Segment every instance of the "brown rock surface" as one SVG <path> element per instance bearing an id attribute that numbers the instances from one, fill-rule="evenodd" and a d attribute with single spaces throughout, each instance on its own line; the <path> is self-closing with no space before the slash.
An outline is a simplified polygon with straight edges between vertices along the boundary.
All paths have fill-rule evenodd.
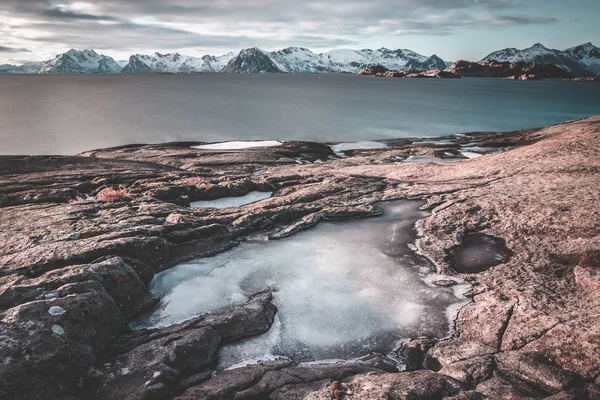
<path id="1" fill-rule="evenodd" d="M 415 148 L 438 151 L 437 147 L 400 142 L 387 149 L 357 151 L 347 158 L 335 158 L 328 146 L 292 141 L 272 148 L 233 150 L 201 150 L 189 148 L 197 143 L 138 145 L 88 152 L 79 157 L 0 157 L 0 399 L 156 399 L 329 398 L 331 380 L 339 380 L 360 399 L 513 398 L 597 398 L 600 371 L 599 268 L 600 232 L 600 116 L 537 130 L 465 136 L 464 144 L 478 137 L 478 146 L 508 148 L 506 152 L 470 160 L 421 164 L 394 162 L 398 154 L 412 154 Z M 431 370 L 393 374 L 380 358 L 368 363 L 297 366 L 286 362 L 253 366 L 213 374 L 216 353 L 223 342 L 267 331 L 275 312 L 268 293 L 257 294 L 249 303 L 160 330 L 129 332 L 126 323 L 155 302 L 145 286 L 155 274 L 183 260 L 223 252 L 254 231 L 268 229 L 273 237 L 285 237 L 325 219 L 372 217 L 379 213 L 373 202 L 401 198 L 426 198 L 433 215 L 418 222 L 417 248 L 434 263 L 438 271 L 470 280 L 472 302 L 459 313 L 455 337 L 418 347 L 414 370 L 421 364 Z M 463 238 L 476 233 L 502 239 L 512 256 L 480 273 L 459 274 L 451 270 L 447 253 L 463 243 Z M 189 201 L 243 195 L 253 190 L 274 191 L 272 198 L 237 209 L 190 209 Z M 111 202 L 96 201 L 92 198 L 106 187 L 127 190 L 132 199 Z"/>

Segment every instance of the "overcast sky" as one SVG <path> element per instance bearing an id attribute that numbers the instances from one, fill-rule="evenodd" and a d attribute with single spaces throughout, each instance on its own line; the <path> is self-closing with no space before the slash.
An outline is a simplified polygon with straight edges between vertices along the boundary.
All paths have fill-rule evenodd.
<path id="1" fill-rule="evenodd" d="M 326 0 L 209 0 L 0 0 L 0 63 L 48 59 L 71 48 L 91 48 L 118 59 L 127 59 L 132 53 L 175 52 L 199 56 L 206 54 L 218 55 L 243 48 L 256 46 L 269 51 L 290 46 L 302 46 L 317 52 L 338 48 L 408 48 L 425 55 L 436 54 L 447 60 L 466 59 L 479 60 L 492 51 L 506 47 L 525 48 L 538 41 L 552 48 L 565 48 L 590 41 L 600 46 L 600 31 L 599 27 L 600 0 Z"/>

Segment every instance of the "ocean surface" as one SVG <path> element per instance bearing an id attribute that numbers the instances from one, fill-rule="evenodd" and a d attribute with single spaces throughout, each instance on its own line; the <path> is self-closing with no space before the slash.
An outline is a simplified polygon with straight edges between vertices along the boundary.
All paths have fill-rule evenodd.
<path id="1" fill-rule="evenodd" d="M 219 141 L 235 139 L 295 139 L 328 142 L 341 142 L 421 136 L 437 136 L 455 133 L 489 130 L 500 131 L 539 127 L 574 119 L 600 114 L 600 83 L 533 81 L 524 82 L 477 78 L 455 80 L 419 79 L 389 79 L 349 75 L 243 75 L 203 74 L 199 75 L 152 75 L 28 76 L 0 75 L 0 154 L 71 154 L 92 149 L 134 143 L 150 143 L 185 140 L 202 141 Z"/>

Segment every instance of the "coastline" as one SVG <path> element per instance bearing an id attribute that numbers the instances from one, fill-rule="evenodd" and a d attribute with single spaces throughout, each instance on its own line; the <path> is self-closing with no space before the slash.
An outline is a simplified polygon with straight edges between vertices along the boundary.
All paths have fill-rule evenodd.
<path id="1" fill-rule="evenodd" d="M 411 398 L 496 398 L 510 394 L 542 399 L 559 393 L 599 397 L 600 351 L 598 279 L 594 267 L 600 261 L 600 217 L 596 208 L 600 197 L 600 120 L 599 116 L 543 128 L 519 132 L 470 134 L 453 143 L 387 141 L 391 148 L 346 150 L 344 158 L 337 157 L 327 145 L 307 142 L 284 142 L 281 146 L 232 150 L 191 149 L 196 143 L 134 145 L 90 151 L 76 156 L 0 156 L 2 248 L 0 259 L 1 352 L 8 361 L 1 366 L 0 397 L 29 399 L 43 393 L 48 398 L 175 398 L 181 399 L 324 398 L 331 393 L 325 381 L 340 380 L 361 399 L 381 399 L 401 389 L 413 393 Z M 385 359 L 377 355 L 355 364 L 296 366 L 282 361 L 228 371 L 213 377 L 211 366 L 218 348 L 228 341 L 267 331 L 276 312 L 269 293 L 259 293 L 247 303 L 178 326 L 138 333 L 122 331 L 127 322 L 156 302 L 145 287 L 153 275 L 182 261 L 223 252 L 254 231 L 268 229 L 291 234 L 325 220 L 377 216 L 374 202 L 404 198 L 426 200 L 433 215 L 418 222 L 417 249 L 434 263 L 439 273 L 452 274 L 472 282 L 471 301 L 458 315 L 455 337 L 441 341 L 414 338 L 399 349 L 410 372 L 394 373 Z M 513 255 L 506 262 L 476 274 L 453 273 L 447 251 L 460 245 L 464 237 L 475 232 L 503 239 Z M 275 192 L 273 197 L 240 209 L 202 210 L 188 208 L 190 201 L 242 195 L 254 190 Z M 406 163 L 409 156 L 436 157 L 478 139 L 475 147 L 502 148 L 501 153 L 475 158 L 436 163 Z M 87 201 L 84 195 L 96 196 L 105 187 L 123 187 L 128 195 L 115 202 Z M 48 313 L 49 307 L 60 307 L 65 313 Z"/>

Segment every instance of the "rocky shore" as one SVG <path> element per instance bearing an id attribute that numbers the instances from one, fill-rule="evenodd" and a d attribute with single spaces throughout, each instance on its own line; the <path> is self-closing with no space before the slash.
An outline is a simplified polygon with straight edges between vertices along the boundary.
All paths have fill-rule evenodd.
<path id="1" fill-rule="evenodd" d="M 379 77 L 424 78 L 454 78 L 471 77 L 502 78 L 512 80 L 525 80 L 558 79 L 570 80 L 575 78 L 571 73 L 553 64 L 542 64 L 519 62 L 512 63 L 506 62 L 499 62 L 492 60 L 488 61 L 474 62 L 460 60 L 443 70 L 431 70 L 423 71 L 411 70 L 399 71 L 389 70 L 384 67 L 376 65 L 369 65 L 358 73 L 360 75 L 371 75 Z M 595 78 L 579 79 L 580 80 L 595 80 Z"/>
<path id="2" fill-rule="evenodd" d="M 343 158 L 324 144 L 288 141 L 272 147 L 219 150 L 191 148 L 199 143 L 136 145 L 91 151 L 75 156 L 0 156 L 0 399 L 181 399 L 330 399 L 335 396 L 353 399 L 600 399 L 600 116 L 541 129 L 506 133 L 475 133 L 440 142 L 390 141 L 387 148 L 346 151 Z M 354 362 L 298 366 L 286 359 L 215 372 L 219 348 L 227 343 L 268 331 L 278 310 L 269 291 L 256 292 L 247 302 L 165 328 L 131 332 L 127 324 L 157 302 L 147 287 L 154 275 L 183 261 L 227 251 L 258 230 L 269 232 L 272 238 L 290 236 L 321 221 L 379 216 L 375 202 L 403 198 L 426 200 L 432 215 L 418 222 L 416 248 L 434 264 L 438 272 L 467 279 L 472 285 L 471 302 L 459 312 L 453 338 L 411 338 L 398 351 L 406 366 L 402 373 L 383 355 L 373 354 Z M 493 267 L 462 268 L 461 251 L 480 236 L 505 247 L 509 254 Z M 196 209 L 188 207 L 192 201 L 244 195 L 252 191 L 271 191 L 273 197 L 240 208 Z M 483 158 L 458 159 L 461 147 L 485 149 Z M 436 163 L 406 163 L 411 156 L 439 157 Z"/>

